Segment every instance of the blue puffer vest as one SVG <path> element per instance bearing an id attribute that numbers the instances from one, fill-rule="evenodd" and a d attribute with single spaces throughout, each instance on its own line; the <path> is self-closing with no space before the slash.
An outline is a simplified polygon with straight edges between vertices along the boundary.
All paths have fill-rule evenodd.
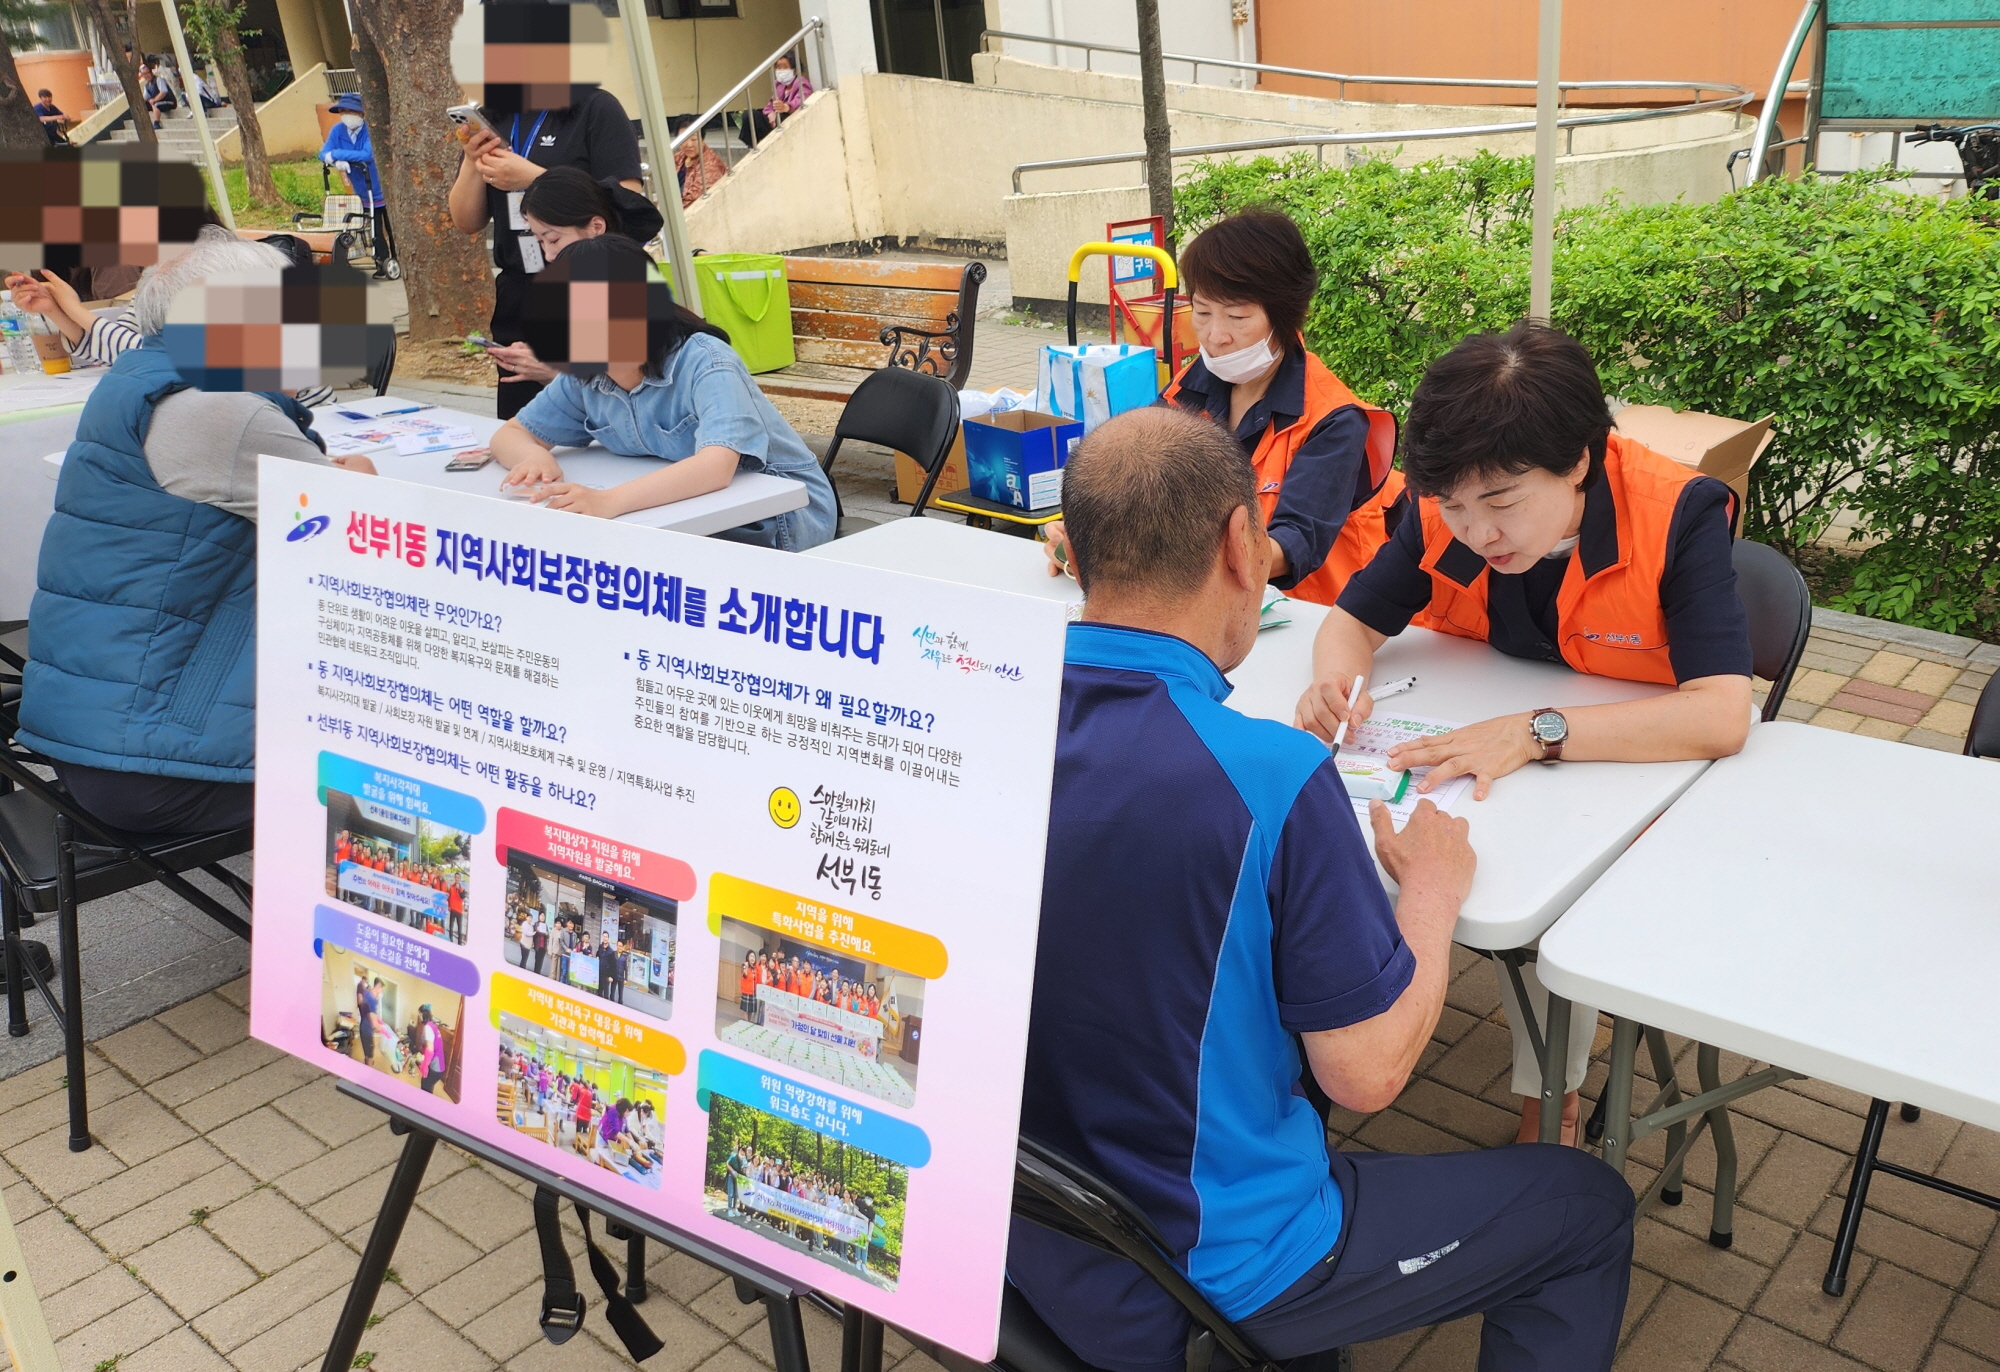
<path id="1" fill-rule="evenodd" d="M 255 524 L 248 519 L 170 494 L 153 479 L 143 447 L 158 400 L 186 387 L 156 339 L 122 354 L 89 398 L 60 473 L 53 515 L 45 529 L 30 617 L 30 660 L 25 673 L 19 738 L 24 744 L 56 759 L 104 769 L 224 782 L 253 780 L 255 680 Z"/>

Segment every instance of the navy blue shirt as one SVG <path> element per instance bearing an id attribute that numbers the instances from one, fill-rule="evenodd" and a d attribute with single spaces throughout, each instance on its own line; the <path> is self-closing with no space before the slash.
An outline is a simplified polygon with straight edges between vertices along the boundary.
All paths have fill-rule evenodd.
<path id="1" fill-rule="evenodd" d="M 1666 626 L 1668 657 L 1678 683 L 1718 675 L 1752 675 L 1752 660 L 1746 612 L 1735 589 L 1729 487 L 1712 478 L 1698 477 L 1683 485 L 1669 525 L 1668 548 L 1658 588 Z M 1585 576 L 1618 560 L 1616 513 L 1608 482 L 1600 479 L 1585 492 L 1585 510 L 1576 547 L 1566 557 L 1544 558 L 1520 574 L 1502 574 L 1483 568 L 1488 582 L 1488 643 L 1508 656 L 1559 663 L 1557 597 L 1572 558 L 1582 559 Z M 1433 593 L 1431 574 L 1423 569 L 1424 523 L 1411 507 L 1370 563 L 1350 578 L 1337 604 L 1374 631 L 1394 638 L 1430 603 Z"/>
<path id="2" fill-rule="evenodd" d="M 1176 637 L 1101 624 L 1069 628 L 1021 1128 L 1023 1135 L 1053 1147 L 1119 1187 L 1164 1234 L 1179 1265 L 1226 1317 L 1241 1318 L 1267 1304 L 1331 1251 L 1342 1230 L 1343 1195 L 1331 1176 L 1323 1122 L 1296 1089 L 1302 1069 L 1293 1034 L 1342 1028 L 1385 1012 L 1409 985 L 1415 969 L 1326 746 L 1301 731 L 1230 710 L 1228 684 L 1208 656 Z M 1017 1219 L 1009 1250 L 1008 1276 L 1065 1342 L 1091 1364 L 1118 1372 L 1180 1372 L 1187 1325 L 1179 1307 L 1133 1264 Z"/>
<path id="3" fill-rule="evenodd" d="M 1349 514 L 1375 494 L 1365 450 L 1369 427 L 1366 412 L 1349 404 L 1324 417 L 1303 440 L 1283 478 L 1266 531 L 1286 553 L 1287 572 L 1271 582 L 1286 591 L 1322 567 Z M 1267 429 L 1283 430 L 1304 416 L 1305 353 L 1295 348 L 1287 353 L 1262 397 L 1248 409 L 1233 433 L 1247 455 L 1253 456 Z M 1180 408 L 1204 412 L 1227 429 L 1233 386 L 1215 379 L 1198 357 L 1182 376 L 1174 403 Z"/>

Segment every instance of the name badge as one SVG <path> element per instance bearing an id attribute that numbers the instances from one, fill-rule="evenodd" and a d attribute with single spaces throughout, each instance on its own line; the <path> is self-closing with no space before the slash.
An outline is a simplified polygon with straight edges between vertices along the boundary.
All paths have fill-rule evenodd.
<path id="1" fill-rule="evenodd" d="M 510 229 L 518 233 L 527 232 L 529 227 L 526 222 L 522 210 L 524 191 L 507 192 L 506 201 Z"/>
<path id="2" fill-rule="evenodd" d="M 522 233 L 517 235 L 517 239 L 523 271 L 529 274 L 539 273 L 545 266 L 545 259 L 538 239 L 531 233 Z"/>

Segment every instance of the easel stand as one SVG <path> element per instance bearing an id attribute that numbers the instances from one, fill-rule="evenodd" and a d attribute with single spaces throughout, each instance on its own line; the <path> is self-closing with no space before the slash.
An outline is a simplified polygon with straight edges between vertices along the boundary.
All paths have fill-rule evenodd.
<path id="1" fill-rule="evenodd" d="M 0 1197 L 0 1340 L 16 1372 L 59 1372 L 59 1364 L 54 1344 L 26 1265 L 25 1257 L 4 1202 Z"/>
<path id="2" fill-rule="evenodd" d="M 860 1310 L 840 1306 L 813 1291 L 579 1187 L 567 1179 L 541 1171 L 481 1141 L 406 1110 L 385 1097 L 344 1082 L 336 1089 L 388 1115 L 392 1131 L 407 1137 L 321 1367 L 321 1372 L 349 1372 L 401 1235 L 438 1141 L 447 1141 L 488 1164 L 529 1181 L 602 1216 L 611 1237 L 627 1241 L 626 1297 L 635 1304 L 645 1299 L 645 1244 L 648 1237 L 730 1276 L 740 1302 L 765 1304 L 776 1372 L 810 1372 L 801 1302 L 810 1299 L 843 1320 L 842 1372 L 881 1372 L 883 1324 Z M 23 1372 L 43 1372 L 40 1366 L 16 1356 L 14 1365 Z M 13 1330 L 12 1310 L 0 1286 L 0 1306 Z M 15 1256 L 3 1259 L 9 1266 L 20 1262 Z M 48 1369 L 55 1369 L 51 1345 Z"/>

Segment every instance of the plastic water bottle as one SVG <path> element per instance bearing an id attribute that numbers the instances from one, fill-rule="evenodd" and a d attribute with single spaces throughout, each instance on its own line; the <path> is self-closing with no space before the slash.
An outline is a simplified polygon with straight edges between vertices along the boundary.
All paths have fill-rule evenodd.
<path id="1" fill-rule="evenodd" d="M 37 375 L 42 374 L 42 367 L 29 328 L 28 318 L 13 301 L 11 292 L 0 291 L 0 337 L 4 337 L 4 361 L 8 374 Z"/>

